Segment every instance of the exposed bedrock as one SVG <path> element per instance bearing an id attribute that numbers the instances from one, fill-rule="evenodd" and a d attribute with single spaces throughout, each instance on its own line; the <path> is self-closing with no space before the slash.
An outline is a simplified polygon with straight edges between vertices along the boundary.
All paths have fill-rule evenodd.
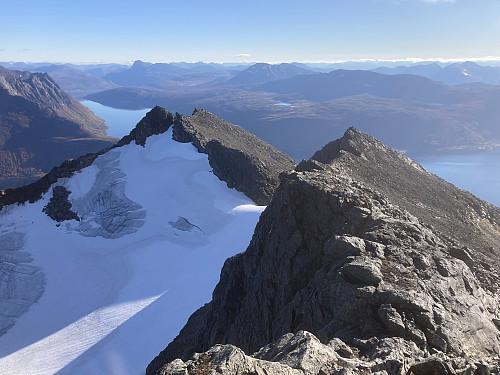
<path id="1" fill-rule="evenodd" d="M 500 246 L 500 210 L 441 180 L 401 155 L 354 129 L 349 129 L 343 138 L 325 147 L 329 151 L 297 165 L 296 171 L 283 174 L 280 185 L 271 203 L 262 214 L 247 251 L 226 260 L 211 302 L 195 312 L 179 335 L 148 367 L 147 374 L 163 373 L 168 363 L 176 359 L 189 360 L 195 352 L 202 353 L 217 344 L 232 344 L 249 356 L 284 335 L 305 330 L 317 337 L 324 346 L 337 339 L 344 343 L 363 361 L 384 360 L 382 368 L 360 366 L 357 373 L 384 372 L 397 374 L 411 371 L 415 374 L 424 371 L 417 364 L 432 358 L 442 358 L 445 367 L 459 369 L 485 361 L 490 365 L 497 362 L 500 351 L 499 298 L 496 288 Z"/>

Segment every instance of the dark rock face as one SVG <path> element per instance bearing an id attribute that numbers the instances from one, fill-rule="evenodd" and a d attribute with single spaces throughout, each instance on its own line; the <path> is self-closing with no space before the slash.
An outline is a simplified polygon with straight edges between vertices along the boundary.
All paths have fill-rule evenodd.
<path id="1" fill-rule="evenodd" d="M 209 161 L 215 175 L 227 182 L 228 186 L 243 192 L 257 203 L 265 205 L 269 203 L 279 183 L 279 173 L 293 169 L 296 163 L 289 157 L 239 126 L 231 124 L 202 109 L 196 109 L 192 115 L 188 117 L 177 114 L 173 129 L 173 138 L 180 142 L 191 142 L 200 152 L 208 154 Z"/>
<path id="2" fill-rule="evenodd" d="M 103 120 L 97 117 L 88 109 L 62 90 L 47 74 L 7 70 L 0 66 L 0 188 L 13 187 L 18 180 L 27 180 L 41 177 L 53 167 L 68 158 L 74 158 L 90 152 L 95 152 L 113 144 L 118 139 L 106 136 L 106 127 Z"/>
<path id="3" fill-rule="evenodd" d="M 364 362 L 347 368 L 353 373 L 374 373 L 403 374 L 409 371 L 420 373 L 426 366 L 415 365 L 434 356 L 444 363 L 444 370 L 436 364 L 429 366 L 444 374 L 449 366 L 464 374 L 476 370 L 478 361 L 495 362 L 500 353 L 500 332 L 494 323 L 499 319 L 500 299 L 497 291 L 500 244 L 500 209 L 480 200 L 427 172 L 421 167 L 372 138 L 351 128 L 342 138 L 329 144 L 309 161 L 300 163 L 294 171 L 282 175 L 281 183 L 271 203 L 263 213 L 247 251 L 227 260 L 222 270 L 220 281 L 213 293 L 213 300 L 193 314 L 179 335 L 148 367 L 147 374 L 170 374 L 164 366 L 178 358 L 186 362 L 195 352 L 205 352 L 216 344 L 231 344 L 250 354 L 291 332 L 309 331 L 325 344 L 337 339 Z M 306 373 L 314 374 L 335 373 L 315 370 Z"/>
<path id="4" fill-rule="evenodd" d="M 44 207 L 43 211 L 50 217 L 54 220 L 58 222 L 69 220 L 79 220 L 77 214 L 71 210 L 72 206 L 68 199 L 70 193 L 65 187 L 61 186 L 55 186 L 53 189 L 53 195 L 48 204 Z"/>
<path id="5" fill-rule="evenodd" d="M 336 141 L 330 143 L 311 157 L 314 161 L 332 166 L 339 173 L 350 176 L 353 180 L 362 181 L 366 186 L 379 192 L 390 199 L 390 202 L 399 206 L 429 225 L 456 244 L 446 251 L 453 257 L 464 261 L 481 281 L 482 287 L 495 293 L 500 287 L 500 276 L 497 271 L 500 267 L 500 244 L 499 240 L 500 210 L 496 207 L 477 198 L 468 192 L 458 189 L 449 183 L 427 172 L 419 165 L 369 136 L 352 128 L 347 131 L 345 136 Z"/>

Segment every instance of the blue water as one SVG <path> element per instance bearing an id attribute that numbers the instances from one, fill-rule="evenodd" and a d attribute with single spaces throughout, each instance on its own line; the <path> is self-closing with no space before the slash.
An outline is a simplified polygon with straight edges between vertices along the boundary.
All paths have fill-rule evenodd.
<path id="1" fill-rule="evenodd" d="M 428 157 L 415 158 L 415 161 L 431 172 L 462 189 L 467 190 L 482 199 L 500 206 L 500 149 L 488 150 L 472 153 L 450 154 Z M 129 133 L 150 109 L 136 110 L 115 109 L 87 100 L 81 102 L 92 110 L 96 115 L 104 119 L 108 128 L 108 134 L 120 138 Z M 281 102 L 277 105 L 289 104 Z"/>
<path id="2" fill-rule="evenodd" d="M 103 119 L 108 127 L 107 135 L 121 138 L 128 134 L 150 109 L 131 110 L 111 108 L 89 100 L 84 100 L 80 102 L 94 112 L 94 114 Z"/>
<path id="3" fill-rule="evenodd" d="M 471 153 L 451 154 L 420 158 L 414 160 L 431 172 L 460 188 L 468 191 L 480 198 L 496 205 L 500 207 L 500 148 L 493 150 L 487 150 Z"/>

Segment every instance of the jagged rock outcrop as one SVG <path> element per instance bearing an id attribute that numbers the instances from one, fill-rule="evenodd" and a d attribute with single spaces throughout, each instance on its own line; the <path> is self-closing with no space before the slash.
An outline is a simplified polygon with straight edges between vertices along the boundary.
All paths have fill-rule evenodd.
<path id="1" fill-rule="evenodd" d="M 367 355 L 360 357 L 358 348 L 351 348 L 339 339 L 335 338 L 326 344 L 321 343 L 315 336 L 306 331 L 300 331 L 295 334 L 287 334 L 250 356 L 245 354 L 241 349 L 229 344 L 224 345 L 218 344 L 203 353 L 197 353 L 190 359 L 185 362 L 180 359 L 176 359 L 165 366 L 159 371 L 159 375 L 184 375 L 207 374 L 235 375 L 246 374 L 284 374 L 305 375 L 330 374 L 334 375 L 375 373 L 380 374 L 436 375 L 479 374 L 498 373 L 498 366 L 478 362 L 459 360 L 453 360 L 441 355 L 435 355 L 417 361 L 413 358 L 407 358 L 408 351 L 412 352 L 416 357 L 419 353 L 418 347 L 406 346 L 403 340 L 391 339 L 385 340 L 385 349 L 391 349 L 391 356 L 383 352 L 371 352 Z"/>
<path id="2" fill-rule="evenodd" d="M 431 174 L 410 160 L 372 138 L 351 127 L 342 138 L 327 145 L 310 160 L 300 163 L 293 172 L 283 173 L 280 185 L 271 203 L 262 214 L 248 249 L 226 261 L 211 302 L 194 313 L 179 335 L 148 367 L 147 374 L 163 374 L 171 361 L 178 359 L 186 361 L 196 352 L 205 352 L 216 344 L 232 344 L 248 355 L 291 332 L 310 331 L 324 344 L 337 340 L 346 344 L 345 353 L 353 352 L 362 362 L 339 373 L 357 373 L 420 374 L 430 367 L 443 374 L 451 368 L 460 373 L 471 373 L 487 363 L 494 367 L 487 371 L 499 371 L 500 330 L 497 324 L 500 312 L 497 271 L 500 260 L 500 209 L 478 199 Z M 324 371 L 319 369 L 306 373 L 315 374 L 335 373 L 335 369 Z"/>
<path id="3" fill-rule="evenodd" d="M 0 189 L 15 187 L 17 183 L 31 181 L 44 175 L 54 166 L 69 158 L 75 158 L 83 154 L 94 152 L 114 144 L 118 139 L 106 136 L 106 127 L 103 120 L 97 117 L 86 107 L 66 93 L 45 73 L 34 73 L 19 71 L 13 71 L 0 67 Z"/>
<path id="4" fill-rule="evenodd" d="M 293 169 L 296 163 L 289 157 L 239 126 L 231 124 L 202 109 L 197 108 L 190 117 L 177 114 L 173 130 L 173 139 L 182 142 L 190 142 L 201 152 L 208 154 L 210 164 L 216 176 L 227 182 L 228 186 L 243 192 L 258 204 L 265 205 L 269 203 L 279 183 L 279 173 Z"/>
<path id="5" fill-rule="evenodd" d="M 204 353 L 196 353 L 193 358 L 185 362 L 179 359 L 174 360 L 160 370 L 159 375 L 166 375 L 219 374 L 224 375 L 253 374 L 273 374 L 324 375 L 367 374 L 372 373 L 381 375 L 392 374 L 423 375 L 499 374 L 499 365 L 460 359 L 452 359 L 442 355 L 434 355 L 417 360 L 418 348 L 406 345 L 402 339 L 386 339 L 382 351 L 374 351 L 364 356 L 360 356 L 358 349 L 350 347 L 337 338 L 332 340 L 327 344 L 323 344 L 313 335 L 306 331 L 299 331 L 298 333 L 284 335 L 276 341 L 262 348 L 251 356 L 247 355 L 240 349 L 232 345 L 216 345 Z M 413 352 L 415 358 L 408 358 L 408 352 Z"/>
<path id="6" fill-rule="evenodd" d="M 76 159 L 67 159 L 59 166 L 54 168 L 48 173 L 38 180 L 28 185 L 17 188 L 10 188 L 0 192 L 0 210 L 5 206 L 17 203 L 23 203 L 28 202 L 33 203 L 41 198 L 59 178 L 64 178 L 71 177 L 72 174 L 92 164 L 97 157 L 104 154 L 114 147 L 108 147 L 96 153 L 87 154 Z"/>

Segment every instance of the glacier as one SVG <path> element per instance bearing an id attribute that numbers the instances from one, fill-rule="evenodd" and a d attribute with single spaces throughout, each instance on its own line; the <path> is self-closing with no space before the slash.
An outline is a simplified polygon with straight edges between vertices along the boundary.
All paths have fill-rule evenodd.
<path id="1" fill-rule="evenodd" d="M 229 257 L 246 249 L 264 206 L 257 206 L 242 193 L 230 188 L 213 174 L 207 155 L 199 153 L 192 144 L 173 141 L 171 127 L 166 133 L 149 137 L 144 147 L 132 143 L 112 150 L 98 157 L 93 164 L 70 177 L 59 179 L 54 186 L 63 186 L 70 192 L 69 201 L 80 219 L 57 223 L 42 212 L 52 194 L 51 189 L 36 203 L 9 206 L 0 211 L 0 236 L 8 236 L 13 251 L 5 249 L 7 241 L 1 243 L 0 255 L 5 262 L 4 253 L 16 258 L 20 267 L 27 267 L 34 272 L 22 288 L 31 307 L 19 306 L 8 319 L 4 334 L 0 336 L 0 368 L 3 374 L 29 373 L 34 374 L 142 374 L 151 359 L 175 337 L 195 310 L 209 301 L 224 261 Z M 13 294 L 1 293 L 0 304 L 6 305 L 12 302 Z"/>

